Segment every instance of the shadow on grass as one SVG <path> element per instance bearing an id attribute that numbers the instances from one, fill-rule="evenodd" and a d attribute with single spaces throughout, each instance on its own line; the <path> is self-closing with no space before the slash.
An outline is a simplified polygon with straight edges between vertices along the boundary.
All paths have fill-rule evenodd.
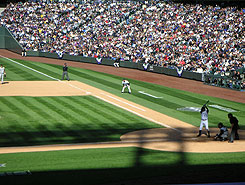
<path id="1" fill-rule="evenodd" d="M 178 152 L 176 152 L 178 159 L 173 163 L 169 164 L 165 164 L 154 162 L 154 165 L 144 162 L 144 157 L 151 154 L 149 149 L 148 151 L 142 148 L 149 143 L 145 139 L 146 137 L 143 131 L 138 136 L 138 145 L 133 153 L 133 159 L 131 167 L 119 168 L 109 168 L 91 169 L 69 170 L 45 171 L 34 172 L 30 175 L 16 176 L 8 176 L 0 177 L 0 182 L 4 184 L 13 185 L 11 184 L 20 185 L 66 185 L 70 184 L 75 185 L 90 185 L 100 185 L 104 184 L 111 185 L 142 185 L 184 183 L 205 183 L 236 182 L 245 181 L 244 170 L 245 172 L 245 164 L 223 164 L 201 165 L 192 165 L 188 164 L 186 155 L 184 142 L 185 138 L 184 134 L 185 130 L 178 128 L 179 132 L 171 129 L 164 138 L 166 142 L 171 141 L 178 143 Z"/>
<path id="2" fill-rule="evenodd" d="M 119 141 L 121 135 L 126 133 L 128 132 L 135 131 L 135 129 L 118 129 L 108 128 L 104 130 L 88 129 L 80 129 L 82 130 L 75 129 L 63 128 L 63 130 L 44 130 L 44 128 L 40 128 L 40 131 L 34 132 L 27 132 L 29 131 L 21 132 L 23 131 L 17 132 L 0 132 L 0 147 L 17 146 L 30 146 L 34 145 L 57 144 L 80 143 L 100 142 L 109 141 Z"/>
<path id="3" fill-rule="evenodd" d="M 21 146 L 45 145 L 50 144 L 59 144 L 82 143 L 100 142 L 115 141 L 120 141 L 120 136 L 127 133 L 132 132 L 138 130 L 134 128 L 122 129 L 116 129 L 108 124 L 103 124 L 99 125 L 104 129 L 91 129 L 88 124 L 87 128 L 79 128 L 79 124 L 73 123 L 70 128 L 64 125 L 56 123 L 54 131 L 44 125 L 39 125 L 36 131 L 28 131 L 28 128 L 23 129 L 15 126 L 9 127 L 9 130 L 13 130 L 13 132 L 9 131 L 0 131 L 0 147 Z M 181 132 L 177 132 L 174 130 L 169 130 L 167 135 L 160 136 L 160 138 L 156 136 L 151 138 L 157 140 L 163 139 L 166 141 L 174 141 L 180 144 L 180 152 L 184 150 L 183 140 L 187 138 L 181 133 L 188 133 L 190 134 L 198 131 L 193 130 L 193 128 L 182 130 L 181 131 L 182 127 L 177 129 Z M 143 131 L 137 138 L 139 142 L 139 148 L 143 147 L 146 138 Z M 239 134 L 241 140 L 245 139 L 244 132 L 240 131 Z M 213 137 L 216 133 L 212 132 Z M 141 152 L 137 151 L 140 156 Z M 147 128 L 142 129 L 147 131 Z M 139 122 L 134 124 L 140 124 Z M 211 140 L 209 139 L 207 142 Z"/>
<path id="4" fill-rule="evenodd" d="M 31 175 L 25 176 L 16 176 L 0 177 L 1 183 L 10 185 L 14 184 L 19 185 L 66 185 L 70 184 L 75 185 L 90 185 L 108 184 L 115 185 L 143 185 L 162 184 L 185 183 L 207 183 L 214 182 L 212 183 L 227 182 L 241 182 L 245 180 L 243 173 L 245 169 L 244 164 L 238 164 L 234 165 L 230 164 L 225 165 L 199 165 L 195 166 L 191 165 L 183 165 L 176 163 L 175 165 L 157 166 L 146 166 L 126 168 L 102 169 L 81 170 L 57 171 L 39 172 L 35 172 Z"/>

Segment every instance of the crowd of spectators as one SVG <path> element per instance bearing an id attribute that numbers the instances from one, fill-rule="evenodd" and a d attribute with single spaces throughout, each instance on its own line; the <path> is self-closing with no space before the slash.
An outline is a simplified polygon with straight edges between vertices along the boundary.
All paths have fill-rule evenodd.
<path id="1" fill-rule="evenodd" d="M 245 9 L 239 9 L 235 7 L 225 7 L 205 5 L 198 4 L 194 5 L 160 1 L 143 2 L 137 1 L 130 1 L 126 2 L 102 0 L 98 1 L 84 1 L 80 3 L 71 2 L 67 3 L 46 1 L 30 2 L 12 4 L 8 4 L 5 10 L 0 17 L 0 25 L 6 26 L 25 49 L 30 50 L 48 52 L 61 52 L 72 55 L 79 55 L 87 57 L 96 57 L 116 59 L 119 58 L 124 61 L 139 62 L 139 61 L 169 68 L 177 67 L 183 70 L 198 72 L 203 73 L 221 74 L 245 68 L 244 48 L 245 38 Z"/>

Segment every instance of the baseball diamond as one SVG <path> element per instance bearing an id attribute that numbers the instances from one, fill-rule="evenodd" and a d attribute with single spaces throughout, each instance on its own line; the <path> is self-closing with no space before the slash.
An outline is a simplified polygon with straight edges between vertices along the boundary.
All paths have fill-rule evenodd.
<path id="1" fill-rule="evenodd" d="M 179 151 L 178 139 L 182 139 L 186 146 L 185 152 L 197 152 L 201 153 L 224 152 L 245 152 L 245 141 L 242 140 L 245 136 L 245 132 L 241 132 L 242 141 L 238 141 L 235 147 L 229 148 L 224 147 L 226 143 L 221 144 L 204 138 L 200 139 L 195 137 L 196 133 L 196 129 L 190 124 L 175 119 L 147 108 L 126 100 L 80 82 L 74 81 L 69 82 L 49 81 L 29 81 L 25 82 L 21 81 L 11 81 L 2 88 L 2 92 L 0 96 L 77 96 L 83 96 L 87 95 L 84 90 L 91 93 L 90 95 L 126 110 L 144 118 L 168 128 L 168 129 L 152 129 L 128 133 L 121 136 L 121 142 L 111 143 L 113 147 L 120 147 L 137 146 L 137 142 L 146 142 L 143 148 L 147 148 L 166 151 Z M 0 153 L 13 153 L 20 152 L 23 148 L 23 151 L 42 151 L 41 147 L 35 148 L 37 147 L 31 148 L 20 147 L 16 148 L 0 148 Z M 95 143 L 89 145 L 80 144 L 82 146 L 76 145 L 75 148 L 91 148 L 91 145 L 95 148 L 100 144 Z M 47 147 L 43 146 L 43 151 L 56 150 L 55 146 Z M 62 147 L 58 145 L 58 150 L 67 149 L 67 148 L 72 149 L 72 145 L 70 146 L 67 145 Z M 110 147 L 110 143 L 105 143 L 101 143 L 106 147 Z M 217 128 L 212 130 L 213 133 L 218 132 Z M 61 91 L 60 89 L 65 89 Z M 104 146 L 99 146 L 100 148 Z"/>
<path id="2" fill-rule="evenodd" d="M 142 0 L 9 0 L 0 2 L 0 185 L 162 185 L 166 184 L 233 185 L 245 185 L 245 70 L 244 50 L 245 26 L 245 0 L 158 0 L 154 1 Z"/>
<path id="3" fill-rule="evenodd" d="M 0 86 L 0 120 L 1 124 L 0 139 L 0 164 L 6 164 L 0 169 L 0 173 L 10 185 L 12 181 L 10 177 L 6 172 L 31 170 L 18 184 L 26 183 L 28 179 L 33 183 L 34 178 L 43 177 L 37 184 L 42 183 L 52 184 L 61 183 L 64 175 L 70 180 L 69 170 L 74 173 L 76 180 L 80 171 L 87 175 L 93 172 L 98 178 L 93 180 L 84 176 L 85 184 L 107 184 L 111 183 L 118 184 L 125 181 L 125 184 L 149 184 L 156 181 L 155 176 L 161 183 L 181 183 L 173 178 L 175 173 L 185 173 L 182 167 L 186 168 L 188 175 L 195 174 L 195 164 L 211 170 L 212 164 L 223 173 L 231 168 L 233 162 L 242 169 L 244 168 L 245 136 L 244 123 L 245 93 L 203 85 L 199 82 L 141 71 L 129 69 L 65 61 L 68 65 L 70 81 L 60 81 L 64 61 L 38 57 L 24 57 L 25 61 L 21 56 L 6 50 L 0 50 L 0 55 L 7 58 L 0 58 L 0 63 L 4 64 L 7 74 L 4 84 Z M 233 113 L 238 117 L 241 128 L 239 132 L 241 138 L 233 143 L 214 141 L 213 136 L 219 132 L 217 125 L 221 121 L 229 127 L 227 112 L 209 106 L 209 124 L 211 135 L 210 139 L 203 135 L 197 138 L 198 127 L 200 123 L 200 112 L 177 111 L 182 107 L 201 107 L 208 99 L 212 104 L 241 110 Z M 182 182 L 221 182 L 220 178 L 215 178 L 210 171 L 210 181 L 200 177 L 192 181 L 185 177 Z M 132 93 L 121 93 L 121 82 L 123 78 L 129 79 Z M 58 174 L 59 180 L 53 179 L 47 182 L 43 179 L 50 173 Z M 234 177 L 243 172 L 235 169 L 236 175 L 232 176 L 234 181 L 244 181 L 244 176 Z M 109 172 L 116 177 L 111 180 L 103 178 L 110 168 Z M 155 95 L 158 99 L 139 93 L 140 91 Z M 120 169 L 128 177 L 121 177 Z M 32 164 L 23 161 L 28 157 Z M 37 153 L 44 161 L 38 161 Z M 85 162 L 86 157 L 91 156 L 90 161 Z M 205 159 L 207 162 L 199 162 L 200 158 Z M 144 182 L 134 180 L 146 178 Z M 127 165 L 134 161 L 132 168 Z M 11 60 L 17 61 L 21 65 L 11 62 Z M 46 163 L 50 162 L 50 169 Z M 134 171 L 136 176 L 130 175 Z M 160 176 L 168 178 L 163 180 Z M 48 155 L 54 156 L 49 159 Z M 227 163 L 227 159 L 232 161 Z"/>

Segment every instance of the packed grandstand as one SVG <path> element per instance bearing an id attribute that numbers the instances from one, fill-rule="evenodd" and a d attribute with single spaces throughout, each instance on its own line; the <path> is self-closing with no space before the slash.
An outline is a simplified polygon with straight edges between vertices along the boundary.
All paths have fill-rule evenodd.
<path id="1" fill-rule="evenodd" d="M 245 9 L 234 7 L 225 7 L 196 4 L 185 4 L 166 1 L 111 1 L 105 0 L 95 1 L 67 2 L 69 3 L 41 0 L 37 2 L 30 1 L 23 3 L 8 4 L 5 10 L 1 13 L 0 20 L 0 25 L 4 26 L 9 29 L 22 46 L 27 50 L 62 53 L 79 56 L 109 58 L 114 60 L 119 58 L 123 61 L 150 63 L 148 64 L 170 68 L 177 67 L 189 71 L 195 72 L 228 75 L 237 80 L 243 80 L 240 85 L 244 88 L 244 78 L 245 59 L 244 55 L 245 31 Z"/>

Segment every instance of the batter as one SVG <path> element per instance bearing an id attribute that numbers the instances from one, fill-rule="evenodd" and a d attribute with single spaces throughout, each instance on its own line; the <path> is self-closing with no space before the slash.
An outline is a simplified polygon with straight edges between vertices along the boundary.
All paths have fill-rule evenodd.
<path id="1" fill-rule="evenodd" d="M 196 136 L 198 137 L 202 135 L 202 129 L 204 125 L 207 131 L 207 137 L 210 137 L 210 133 L 208 125 L 208 116 L 209 110 L 205 104 L 201 109 L 200 114 L 201 112 L 201 121 L 199 130 L 199 134 Z"/>

